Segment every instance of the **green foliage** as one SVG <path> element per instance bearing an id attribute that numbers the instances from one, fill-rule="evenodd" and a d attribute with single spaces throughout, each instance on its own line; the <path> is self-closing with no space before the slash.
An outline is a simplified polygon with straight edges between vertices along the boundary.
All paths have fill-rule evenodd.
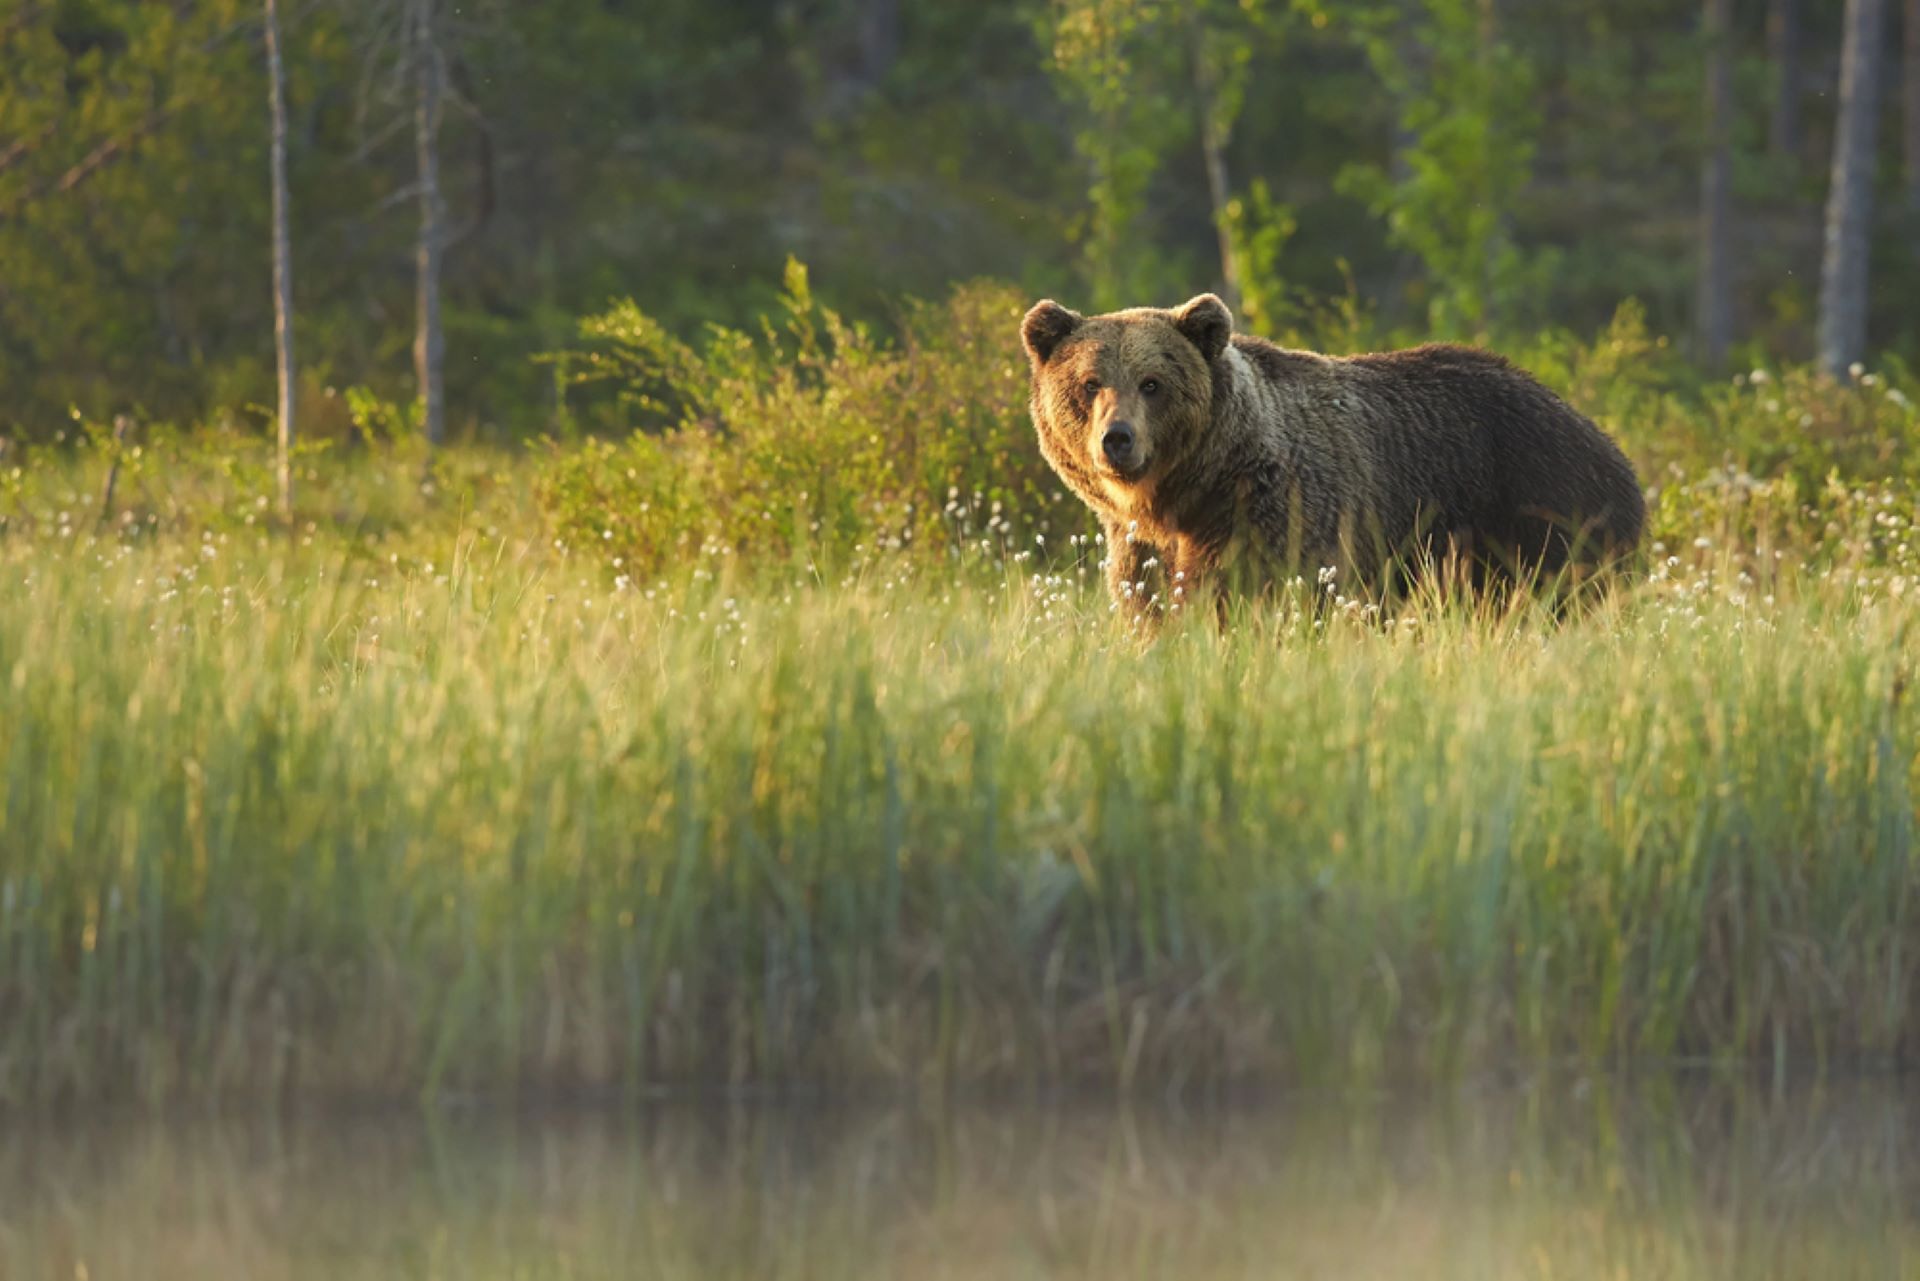
<path id="1" fill-rule="evenodd" d="M 1075 135 L 1076 149 L 1089 170 L 1088 207 L 1078 231 L 1093 305 L 1103 310 L 1129 305 L 1132 299 L 1165 295 L 1180 288 L 1163 259 L 1147 249 L 1152 234 L 1141 226 L 1149 184 L 1174 144 L 1187 135 L 1190 115 L 1171 91 L 1167 62 L 1183 44 L 1185 33 L 1178 30 L 1179 7 L 1164 0 L 1051 0 L 1042 29 L 1049 48 L 1048 68 L 1082 112 L 1082 122 Z"/>
<path id="2" fill-rule="evenodd" d="M 1081 121 L 1075 144 L 1090 173 L 1085 221 L 1077 227 L 1093 305 L 1105 309 L 1135 304 L 1135 299 L 1192 294 L 1191 280 L 1177 274 L 1188 264 L 1152 251 L 1152 243 L 1165 235 L 1145 218 L 1152 180 L 1171 165 L 1176 147 L 1198 143 L 1224 154 L 1245 104 L 1255 53 L 1272 44 L 1286 8 L 1268 0 L 1205 0 L 1181 5 L 1155 0 L 1052 0 L 1038 26 L 1049 53 L 1047 67 Z M 1249 234 L 1238 200 L 1209 213 L 1229 236 Z M 1263 246 L 1277 253 L 1279 240 Z"/>
<path id="3" fill-rule="evenodd" d="M 1427 273 L 1429 324 L 1443 335 L 1483 336 L 1531 299 L 1551 268 L 1551 258 L 1523 253 L 1512 233 L 1513 211 L 1532 170 L 1539 110 L 1536 79 L 1524 54 L 1503 37 L 1489 0 L 1420 0 L 1418 20 L 1410 26 L 1399 5 L 1355 10 L 1354 24 L 1387 91 L 1395 97 L 1403 140 L 1397 158 L 1398 174 L 1370 165 L 1351 166 L 1341 177 L 1346 190 L 1364 199 L 1386 220 L 1391 242 L 1416 254 Z"/>
<path id="4" fill-rule="evenodd" d="M 813 299 L 804 268 L 790 262 L 780 311 L 754 334 L 716 327 L 698 349 L 675 338 L 629 300 L 582 324 L 590 345 L 564 359 L 575 385 L 611 388 L 613 399 L 575 411 L 590 427 L 641 427 L 621 442 L 554 448 L 543 467 L 539 494 L 562 540 L 615 554 L 629 573 L 652 573 L 710 543 L 754 559 L 795 555 L 839 562 L 858 549 L 954 549 L 982 538 L 1003 541 L 1085 523 L 1062 499 L 1035 448 L 1026 414 L 1027 372 L 1009 345 L 1025 303 L 1008 288 L 980 285 L 960 288 L 943 306 L 910 305 L 899 341 L 887 343 Z"/>
<path id="5" fill-rule="evenodd" d="M 367 441 L 399 441 L 409 438 L 417 432 L 419 411 L 417 401 L 400 404 L 382 397 L 368 387 L 360 386 L 346 389 L 343 394 L 350 423 L 361 439 Z"/>
<path id="6" fill-rule="evenodd" d="M 1753 559 L 1791 557 L 1810 563 L 1854 567 L 1892 567 L 1907 573 L 1920 566 L 1910 535 L 1920 510 L 1920 469 L 1909 446 L 1920 430 L 1912 380 L 1864 373 L 1842 388 L 1807 367 L 1774 372 L 1759 368 L 1707 393 L 1702 416 L 1722 442 L 1722 465 L 1687 472 L 1674 465 L 1651 513 L 1650 535 L 1682 555 L 1695 549 L 1753 548 Z"/>
<path id="7" fill-rule="evenodd" d="M 1282 253 L 1299 228 L 1292 209 L 1275 201 L 1264 180 L 1254 179 L 1244 196 L 1232 197 L 1225 211 L 1228 231 L 1240 278 L 1240 303 L 1235 322 L 1246 331 L 1264 335 L 1277 335 L 1286 321 L 1294 317 L 1297 304 L 1289 299 L 1286 280 L 1279 266 Z"/>
<path id="8" fill-rule="evenodd" d="M 1585 333 L 1631 297 L 1644 301 L 1655 329 L 1683 332 L 1692 306 L 1700 65 L 1697 6 L 1669 0 L 1566 0 L 1526 5 L 1468 0 L 1196 0 L 940 0 L 897 6 L 834 0 L 781 13 L 688 0 L 482 2 L 446 15 L 450 101 L 440 155 L 452 237 L 444 281 L 454 432 L 495 442 L 569 431 L 548 371 L 524 358 L 570 341 L 573 319 L 625 296 L 683 342 L 716 324 L 740 330 L 775 301 L 776 266 L 790 253 L 814 264 L 822 299 L 845 317 L 891 330 L 893 300 L 988 276 L 1092 306 L 1170 303 L 1217 284 L 1220 233 L 1236 246 L 1250 321 L 1274 333 L 1322 327 L 1316 317 L 1344 307 L 1426 335 L 1485 335 L 1509 345 L 1538 321 Z M 265 105 L 257 4 L 240 0 L 21 0 L 0 17 L 0 420 L 7 435 L 51 439 L 75 408 L 93 419 L 254 422 L 273 397 Z M 407 105 L 395 91 L 393 6 L 316 4 L 285 12 L 302 410 L 333 435 L 346 429 L 321 388 L 354 386 L 396 403 L 411 394 L 413 152 Z M 1766 80 L 1758 23 L 1741 25 L 1739 326 L 1757 364 L 1803 356 L 1817 268 L 1824 134 L 1810 100 L 1807 155 L 1761 159 L 1758 111 Z M 1910 237 L 1891 217 L 1881 228 L 1872 334 L 1911 362 Z M 1806 27 L 1806 66 L 1831 57 L 1838 23 L 1825 18 Z"/>
<path id="9" fill-rule="evenodd" d="M 1885 479 L 1920 483 L 1920 463 L 1911 446 L 1920 435 L 1920 412 L 1916 412 L 1914 378 L 1897 364 L 1883 373 L 1858 372 L 1839 386 L 1806 366 L 1754 370 L 1708 392 L 1708 411 L 1730 440 L 1729 449 L 1758 474 L 1791 476 L 1804 486 L 1818 485 L 1833 475 L 1850 482 Z"/>
<path id="10" fill-rule="evenodd" d="M 125 0 L 34 6 L 0 20 L 0 281 L 0 424 L 57 421 L 72 404 L 95 417 L 138 406 L 173 409 L 199 377 L 195 367 L 207 347 L 265 331 L 270 351 L 270 298 L 262 275 L 258 291 L 246 290 L 224 256 L 232 243 L 204 231 L 219 226 L 266 243 L 252 179 L 265 165 L 265 135 L 230 110 L 234 87 L 252 81 L 239 23 L 252 9 L 236 0 L 167 5 Z M 207 154 L 223 157 L 219 165 L 200 166 Z"/>

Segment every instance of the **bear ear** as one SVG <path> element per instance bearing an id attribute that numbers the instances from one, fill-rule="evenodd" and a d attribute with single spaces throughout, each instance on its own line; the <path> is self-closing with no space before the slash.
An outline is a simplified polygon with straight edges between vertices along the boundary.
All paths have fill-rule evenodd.
<path id="1" fill-rule="evenodd" d="M 1195 345 L 1207 362 L 1217 359 L 1227 347 L 1233 331 L 1231 313 L 1222 300 L 1214 294 L 1209 293 L 1197 296 L 1173 312 L 1173 321 L 1179 332 Z"/>
<path id="2" fill-rule="evenodd" d="M 1023 344 L 1035 368 L 1045 364 L 1055 350 L 1082 322 L 1083 317 L 1049 299 L 1038 302 L 1026 314 L 1021 329 Z"/>

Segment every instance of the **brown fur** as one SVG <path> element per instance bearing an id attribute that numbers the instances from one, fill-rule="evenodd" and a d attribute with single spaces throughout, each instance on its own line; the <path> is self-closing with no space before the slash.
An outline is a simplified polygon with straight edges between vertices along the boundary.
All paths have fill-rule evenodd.
<path id="1" fill-rule="evenodd" d="M 1032 411 L 1043 454 L 1058 474 L 1101 518 L 1108 546 L 1108 582 L 1116 601 L 1143 609 L 1150 596 L 1178 602 L 1220 589 L 1227 568 L 1316 576 L 1328 568 L 1349 594 L 1380 590 L 1390 567 L 1459 555 L 1480 582 L 1585 573 L 1631 551 L 1640 538 L 1645 506 L 1631 463 L 1599 428 L 1518 368 L 1486 350 L 1441 344 L 1343 359 L 1282 348 L 1256 337 L 1232 334 L 1231 315 L 1217 297 L 1203 295 L 1175 310 L 1141 308 L 1086 318 L 1045 300 L 1029 311 L 1021 331 L 1032 369 Z M 1131 427 L 1141 455 L 1116 468 L 1102 452 L 1102 437 L 1119 422 Z M 1165 573 L 1157 584 L 1147 574 L 1156 559 Z"/>

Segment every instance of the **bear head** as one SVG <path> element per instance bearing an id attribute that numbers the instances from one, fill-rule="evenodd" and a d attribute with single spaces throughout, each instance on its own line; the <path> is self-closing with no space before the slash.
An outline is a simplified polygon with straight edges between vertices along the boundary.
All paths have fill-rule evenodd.
<path id="1" fill-rule="evenodd" d="M 1021 333 L 1032 371 L 1032 411 L 1043 454 L 1062 478 L 1083 491 L 1104 492 L 1153 482 L 1202 438 L 1212 418 L 1213 365 L 1227 349 L 1232 333 L 1231 313 L 1217 296 L 1204 294 L 1175 309 L 1139 308 L 1086 318 L 1048 299 L 1035 304 L 1025 316 Z"/>

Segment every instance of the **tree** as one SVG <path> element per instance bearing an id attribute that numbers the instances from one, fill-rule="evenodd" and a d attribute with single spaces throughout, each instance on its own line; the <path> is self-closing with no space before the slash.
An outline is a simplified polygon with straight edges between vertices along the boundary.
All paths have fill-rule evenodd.
<path id="1" fill-rule="evenodd" d="M 436 0 L 408 0 L 410 64 L 415 95 L 414 114 L 420 224 L 416 252 L 416 328 L 414 360 L 423 427 L 429 442 L 438 447 L 445 434 L 444 337 L 441 314 L 441 278 L 445 240 L 445 208 L 439 184 L 439 135 L 442 121 L 444 69 L 436 13 Z"/>
<path id="2" fill-rule="evenodd" d="M 1767 25 L 1768 53 L 1773 72 L 1773 98 L 1769 120 L 1769 148 L 1774 154 L 1785 157 L 1797 157 L 1801 147 L 1800 111 L 1801 89 L 1801 40 L 1799 0 L 1771 0 Z"/>
<path id="3" fill-rule="evenodd" d="M 249 38 L 259 25 L 259 0 L 199 0 L 192 4 L 155 4 L 126 0 L 11 5 L 0 0 L 0 429 L 47 436 L 71 425 L 71 411 L 98 422 L 120 413 L 191 420 L 204 410 L 206 380 L 259 361 L 260 337 L 270 322 L 267 293 L 231 264 L 249 260 L 267 238 L 266 137 L 258 122 L 259 54 Z M 242 399 L 266 399 L 244 374 L 230 380 Z"/>
<path id="4" fill-rule="evenodd" d="M 1885 29 L 1885 0 L 1847 0 L 1843 30 L 1841 87 L 1825 226 L 1817 344 L 1819 365 L 1836 378 L 1864 356 L 1879 84 L 1880 43 Z"/>
<path id="5" fill-rule="evenodd" d="M 361 113 L 367 133 L 359 152 L 367 157 L 411 124 L 411 180 L 383 208 L 409 197 L 418 209 L 410 254 L 413 270 L 414 322 L 412 357 L 419 424 L 429 444 L 436 447 L 444 441 L 446 404 L 444 368 L 443 279 L 449 236 L 441 169 L 441 136 L 450 90 L 448 68 L 453 37 L 438 0 L 385 0 L 369 5 L 362 0 L 344 0 L 342 7 L 359 24 L 367 85 L 375 90 L 373 103 L 362 101 Z M 369 104 L 380 107 L 367 122 Z"/>
<path id="6" fill-rule="evenodd" d="M 295 379 L 293 325 L 293 298 L 289 198 L 287 175 L 285 81 L 277 0 L 265 0 L 264 15 L 271 125 L 272 243 L 278 408 L 278 450 L 277 467 L 278 497 L 282 519 L 292 521 L 292 452 L 295 435 Z"/>
<path id="7" fill-rule="evenodd" d="M 1241 282 L 1234 255 L 1232 227 L 1228 211 L 1232 192 L 1226 164 L 1226 151 L 1241 88 L 1223 75 L 1244 66 L 1243 55 L 1229 54 L 1224 58 L 1210 46 L 1201 6 L 1194 6 L 1192 25 L 1194 84 L 1197 100 L 1200 140 L 1218 252 L 1221 293 L 1229 308 L 1238 314 L 1242 306 Z"/>
<path id="8" fill-rule="evenodd" d="M 1074 144 L 1088 168 L 1088 214 L 1080 235 L 1094 306 L 1104 308 L 1134 304 L 1164 284 L 1139 246 L 1148 185 L 1179 133 L 1179 113 L 1163 87 L 1175 82 L 1151 59 L 1182 42 L 1166 38 L 1164 6 L 1156 0 L 1053 0 L 1040 31 L 1047 44 L 1049 69 L 1083 116 Z"/>
<path id="9" fill-rule="evenodd" d="M 1236 223 L 1244 218 L 1244 208 L 1235 201 L 1225 155 L 1246 96 L 1247 79 L 1260 30 L 1270 21 L 1268 6 L 1260 0 L 1208 0 L 1191 4 L 1187 10 L 1195 111 L 1218 255 L 1221 295 L 1237 315 L 1244 301 L 1243 272 L 1235 251 Z"/>
<path id="10" fill-rule="evenodd" d="M 1909 212 L 1920 216 L 1920 0 L 1907 0 L 1904 16 L 1903 118 L 1906 198 Z"/>
<path id="11" fill-rule="evenodd" d="M 1705 141 L 1700 194 L 1700 257 L 1697 310 L 1697 330 L 1700 360 L 1716 371 L 1724 364 L 1732 335 L 1730 228 L 1731 212 L 1733 90 L 1732 85 L 1732 0 L 1705 0 L 1703 31 L 1705 43 Z"/>
<path id="12" fill-rule="evenodd" d="M 1065 95 L 1089 120 L 1075 142 L 1091 171 L 1089 221 L 1083 240 L 1097 304 L 1131 301 L 1139 294 L 1166 290 L 1190 292 L 1189 283 L 1167 269 L 1165 256 L 1138 253 L 1148 183 L 1189 136 L 1198 140 L 1220 293 L 1237 312 L 1249 290 L 1238 245 L 1250 236 L 1267 235 L 1266 227 L 1249 225 L 1271 202 L 1252 208 L 1235 194 L 1226 155 L 1246 98 L 1254 56 L 1287 9 L 1281 0 L 1053 0 L 1042 34 L 1050 49 L 1050 68 Z M 1292 0 L 1296 8 L 1311 9 L 1308 0 Z"/>
<path id="13" fill-rule="evenodd" d="M 1515 242 L 1510 212 L 1530 180 L 1539 114 L 1535 101 L 1536 74 L 1524 53 L 1502 35 L 1499 12 L 1490 0 L 1416 0 L 1417 18 L 1395 4 L 1341 10 L 1398 107 L 1400 177 L 1370 165 L 1350 165 L 1338 183 L 1386 217 L 1389 241 L 1419 257 L 1430 288 L 1429 321 L 1438 330 L 1482 334 L 1496 327 L 1506 308 L 1531 290 L 1544 260 L 1530 258 Z M 1417 22 L 1418 39 L 1408 40 L 1409 20 Z M 1408 50 L 1418 50 L 1420 62 L 1408 62 Z"/>

